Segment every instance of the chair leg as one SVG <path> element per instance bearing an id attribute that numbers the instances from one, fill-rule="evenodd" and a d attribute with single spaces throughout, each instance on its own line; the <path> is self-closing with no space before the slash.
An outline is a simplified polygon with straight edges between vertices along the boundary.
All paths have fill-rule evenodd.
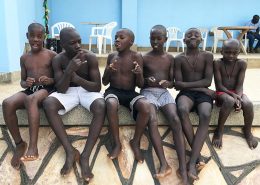
<path id="1" fill-rule="evenodd" d="M 102 37 L 98 37 L 98 50 L 100 55 L 102 52 L 102 44 L 103 38 Z"/>
<path id="2" fill-rule="evenodd" d="M 111 54 L 113 52 L 113 48 L 112 39 L 110 40 L 111 42 L 110 41 L 111 44 Z"/>
<path id="3" fill-rule="evenodd" d="M 170 42 L 167 41 L 166 44 L 166 51 L 167 53 L 170 45 Z"/>
<path id="4" fill-rule="evenodd" d="M 182 46 L 182 52 L 184 52 L 184 42 L 181 42 Z"/>
<path id="5" fill-rule="evenodd" d="M 213 53 L 216 53 L 217 48 L 217 44 L 218 42 L 219 41 L 215 40 L 214 41 Z"/>
<path id="6" fill-rule="evenodd" d="M 89 41 L 89 51 L 91 51 L 91 46 L 92 38 L 90 36 Z"/>
<path id="7" fill-rule="evenodd" d="M 179 42 L 177 40 L 177 52 L 179 52 Z"/>
<path id="8" fill-rule="evenodd" d="M 103 53 L 106 53 L 106 38 L 103 38 L 103 44 L 104 50 L 103 48 Z"/>

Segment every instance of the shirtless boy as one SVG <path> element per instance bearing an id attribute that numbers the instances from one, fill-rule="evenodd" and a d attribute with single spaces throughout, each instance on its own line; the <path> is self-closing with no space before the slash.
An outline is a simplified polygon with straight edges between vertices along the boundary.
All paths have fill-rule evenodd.
<path id="1" fill-rule="evenodd" d="M 177 112 L 175 101 L 166 88 L 173 88 L 174 72 L 174 60 L 173 56 L 165 52 L 163 47 L 165 42 L 167 41 L 167 31 L 165 27 L 161 25 L 156 25 L 151 29 L 150 34 L 150 41 L 152 48 L 152 50 L 143 56 L 144 67 L 144 72 L 143 72 L 145 80 L 144 87 L 141 91 L 141 94 L 144 95 L 151 104 L 151 118 L 149 122 L 149 130 L 150 134 L 155 150 L 160 162 L 161 166 L 158 174 L 154 176 L 158 178 L 163 177 L 167 175 L 172 171 L 165 158 L 165 157 L 157 124 L 158 124 L 157 111 L 160 109 L 165 116 L 173 132 L 173 135 L 179 160 L 179 167 L 178 174 L 180 174 L 185 184 L 187 184 L 187 176 L 185 156 L 185 147 L 184 140 L 181 123 L 179 118 Z"/>
<path id="2" fill-rule="evenodd" d="M 224 125 L 230 113 L 234 108 L 238 113 L 241 109 L 243 110 L 244 122 L 245 125 L 243 129 L 244 134 L 247 142 L 250 148 L 253 149 L 257 147 L 258 143 L 252 134 L 251 129 L 254 116 L 253 105 L 252 103 L 244 93 L 243 95 L 243 85 L 247 64 L 245 61 L 237 58 L 240 51 L 240 47 L 239 42 L 235 39 L 227 39 L 223 44 L 221 53 L 224 57 L 214 62 L 214 76 L 216 88 L 217 98 L 217 105 L 221 106 L 220 109 L 218 121 L 218 126 L 215 131 L 212 141 L 213 145 L 217 148 L 222 148 L 222 140 Z"/>
<path id="3" fill-rule="evenodd" d="M 188 142 L 191 147 L 191 153 L 190 160 L 187 167 L 188 169 L 188 176 L 195 180 L 198 180 L 196 165 L 200 159 L 200 152 L 207 135 L 211 114 L 213 100 L 212 98 L 213 94 L 211 90 L 207 89 L 211 84 L 212 79 L 213 75 L 213 56 L 211 53 L 199 50 L 199 44 L 202 42 L 201 33 L 197 28 L 191 28 L 186 31 L 184 41 L 187 46 L 187 51 L 175 57 L 175 88 L 180 91 L 177 97 L 177 102 L 178 112 L 182 124 L 183 130 Z M 190 111 L 194 110 L 195 109 L 199 117 L 199 126 L 194 136 L 193 128 L 189 116 Z"/>
<path id="4" fill-rule="evenodd" d="M 60 42 L 62 47 L 65 51 L 57 55 L 53 60 L 52 64 L 54 71 L 55 87 L 56 85 L 57 92 L 52 93 L 43 103 L 45 112 L 48 120 L 57 137 L 65 149 L 66 155 L 65 163 L 60 172 L 62 176 L 68 174 L 76 161 L 80 161 L 82 178 L 86 181 L 90 181 L 93 177 L 89 164 L 89 158 L 92 150 L 97 140 L 103 124 L 105 116 L 105 102 L 103 96 L 99 91 L 101 90 L 101 79 L 96 56 L 91 52 L 81 49 L 81 37 L 74 28 L 63 28 L 60 33 Z M 89 130 L 88 138 L 84 149 L 80 157 L 79 151 L 73 147 L 69 140 L 60 116 L 71 110 L 79 104 L 86 108 L 88 110 L 92 112 L 93 118 Z"/>
<path id="5" fill-rule="evenodd" d="M 31 49 L 29 52 L 22 55 L 20 59 L 21 73 L 21 80 L 20 84 L 22 88 L 25 88 L 25 90 L 19 92 L 8 98 L 3 101 L 3 113 L 5 122 L 14 140 L 16 147 L 11 163 L 14 168 L 18 169 L 20 168 L 21 160 L 26 161 L 30 161 L 35 160 L 39 157 L 37 145 L 39 125 L 40 121 L 39 108 L 42 104 L 42 102 L 53 90 L 54 79 L 53 78 L 53 73 L 51 63 L 52 58 L 56 55 L 56 53 L 44 48 L 43 49 L 43 44 L 45 32 L 45 28 L 41 24 L 37 23 L 33 23 L 28 26 L 27 36 Z M 27 153 L 24 155 L 27 148 L 27 144 L 23 140 L 19 131 L 18 123 L 18 119 L 16 114 L 16 110 L 24 108 L 27 110 L 28 118 L 30 139 Z"/>
<path id="6" fill-rule="evenodd" d="M 135 86 L 142 87 L 144 82 L 143 75 L 143 65 L 142 56 L 134 51 L 130 50 L 130 48 L 134 42 L 134 35 L 132 31 L 128 29 L 121 29 L 116 33 L 115 38 L 115 45 L 117 52 L 112 53 L 108 56 L 107 63 L 104 74 L 102 80 L 103 84 L 107 86 L 110 82 L 110 86 L 106 89 L 104 96 L 106 101 L 107 112 L 107 116 L 109 123 L 109 127 L 113 138 L 114 144 L 112 152 L 107 155 L 112 159 L 117 158 L 122 148 L 121 143 L 119 137 L 119 122 L 117 113 L 119 104 L 132 109 L 133 116 L 136 121 L 136 125 L 135 132 L 133 139 L 130 141 L 130 145 L 133 151 L 135 158 L 138 162 L 143 163 L 144 158 L 141 152 L 140 147 L 140 140 L 149 119 L 149 115 L 150 105 L 144 97 L 135 92 Z"/>

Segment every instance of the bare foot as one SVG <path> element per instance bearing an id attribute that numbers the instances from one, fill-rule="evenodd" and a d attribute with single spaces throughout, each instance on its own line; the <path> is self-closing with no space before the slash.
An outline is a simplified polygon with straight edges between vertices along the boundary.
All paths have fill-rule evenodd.
<path id="1" fill-rule="evenodd" d="M 27 148 L 27 143 L 23 141 L 21 143 L 17 145 L 15 150 L 14 153 L 14 154 L 11 160 L 11 164 L 15 169 L 19 170 L 19 169 L 21 165 L 21 161 L 20 159 L 24 154 Z"/>
<path id="2" fill-rule="evenodd" d="M 80 155 L 80 159 L 79 163 L 80 161 L 81 172 L 82 178 L 83 178 L 85 182 L 89 183 L 94 176 L 93 173 L 92 173 L 87 159 L 81 156 Z"/>
<path id="3" fill-rule="evenodd" d="M 80 154 L 78 150 L 74 149 L 74 152 L 70 153 L 66 155 L 66 159 L 65 163 L 62 168 L 60 172 L 61 175 L 63 176 L 68 174 L 71 170 L 73 166 L 74 163 L 75 165 L 75 162 L 79 162 L 80 156 Z"/>
<path id="4" fill-rule="evenodd" d="M 189 165 L 189 168 L 187 174 L 191 179 L 195 180 L 199 180 L 199 178 L 197 174 L 197 169 L 196 171 L 195 165 Z"/>
<path id="5" fill-rule="evenodd" d="M 181 171 L 179 168 L 177 171 L 176 169 L 176 174 L 178 178 L 182 180 L 182 183 L 180 184 L 186 185 L 190 185 L 189 181 L 188 180 L 187 171 L 185 170 L 186 171 Z"/>
<path id="6" fill-rule="evenodd" d="M 144 158 L 138 144 L 135 144 L 133 140 L 130 140 L 130 145 L 135 157 L 135 161 L 136 159 L 139 163 L 143 163 L 144 159 Z"/>
<path id="7" fill-rule="evenodd" d="M 164 166 L 161 166 L 161 167 L 158 173 L 154 174 L 154 178 L 158 178 L 157 179 L 166 177 L 167 175 L 171 174 L 172 170 L 170 166 L 168 165 Z"/>
<path id="8" fill-rule="evenodd" d="M 220 132 L 217 128 L 214 132 L 213 139 L 212 137 L 212 142 L 213 146 L 219 149 L 223 148 L 222 147 L 222 142 L 223 132 Z"/>
<path id="9" fill-rule="evenodd" d="M 196 163 L 196 167 L 198 171 L 200 171 L 205 167 L 206 163 L 202 157 L 201 155 L 200 155 Z"/>
<path id="10" fill-rule="evenodd" d="M 37 147 L 36 149 L 33 149 L 29 147 L 27 153 L 23 156 L 21 158 L 22 161 L 32 161 L 37 160 L 39 156 Z"/>
<path id="11" fill-rule="evenodd" d="M 122 149 L 121 144 L 120 145 L 116 145 L 113 149 L 111 153 L 107 154 L 108 157 L 112 160 L 116 158 L 117 158 L 120 153 Z"/>
<path id="12" fill-rule="evenodd" d="M 248 144 L 250 149 L 252 150 L 256 148 L 258 144 L 258 142 L 254 136 L 252 135 L 251 131 L 246 132 L 245 130 L 247 129 L 243 128 L 244 135 L 246 140 Z"/>

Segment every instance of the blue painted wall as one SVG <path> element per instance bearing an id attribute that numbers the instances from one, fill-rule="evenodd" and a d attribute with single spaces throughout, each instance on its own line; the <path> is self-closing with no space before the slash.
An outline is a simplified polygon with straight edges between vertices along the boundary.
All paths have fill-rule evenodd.
<path id="1" fill-rule="evenodd" d="M 40 12 L 36 11 L 36 7 L 39 7 L 43 2 L 38 0 L 37 1 L 33 0 L 5 0 L 0 2 L 0 16 L 1 16 L 0 20 L 2 25 L 1 34 L 1 44 L 0 49 L 1 53 L 0 72 L 5 72 L 16 71 L 20 70 L 20 57 L 23 53 L 25 44 L 27 41 L 26 34 L 28 25 L 33 22 L 42 22 L 39 19 Z"/>
<path id="2" fill-rule="evenodd" d="M 191 27 L 205 27 L 210 29 L 214 26 L 237 25 L 244 25 L 245 22 L 251 19 L 252 15 L 256 14 L 260 14 L 260 5 L 259 0 L 236 0 L 207 2 L 203 0 L 192 1 L 188 0 L 160 0 L 162 1 L 154 0 L 95 0 L 49 0 L 51 12 L 50 17 L 50 26 L 59 21 L 67 21 L 75 25 L 80 34 L 81 34 L 83 43 L 88 43 L 88 36 L 90 35 L 91 27 L 90 25 L 84 25 L 79 22 L 104 22 L 117 21 L 119 26 L 116 29 L 127 26 L 135 32 L 136 38 L 136 44 L 139 46 L 145 47 L 149 46 L 149 32 L 152 26 L 156 24 L 162 24 L 166 26 L 174 26 L 178 27 L 183 31 Z M 209 46 L 212 42 L 212 38 L 209 38 Z"/>
<path id="3" fill-rule="evenodd" d="M 80 22 L 99 22 L 104 23 L 112 21 L 117 21 L 118 25 L 112 34 L 114 35 L 116 30 L 122 27 L 130 27 L 135 33 L 136 38 L 135 43 L 141 47 L 149 47 L 149 32 L 152 26 L 156 24 L 162 24 L 166 26 L 174 26 L 178 27 L 183 31 L 191 27 L 205 27 L 210 29 L 214 26 L 239 25 L 244 25 L 247 21 L 251 19 L 254 14 L 260 14 L 260 5 L 259 0 L 245 0 L 211 1 L 199 0 L 195 1 L 187 0 L 120 0 L 49 0 L 49 8 L 51 11 L 49 17 L 49 26 L 60 21 L 67 21 L 72 23 L 77 29 L 82 37 L 82 43 L 87 44 L 91 29 L 91 25 L 85 25 Z M 19 62 L 19 58 L 23 53 L 24 45 L 27 40 L 25 35 L 27 31 L 27 26 L 32 22 L 39 22 L 43 24 L 43 10 L 42 6 L 43 0 L 0 0 L 0 20 L 1 24 L 0 37 L 2 43 L 0 46 L 0 72 L 6 72 L 15 71 L 20 69 Z M 212 45 L 212 38 L 209 38 L 208 47 Z"/>
<path id="4" fill-rule="evenodd" d="M 81 24 L 81 22 L 92 22 L 107 23 L 115 20 L 118 24 L 117 29 L 121 26 L 121 0 L 49 0 L 50 8 L 51 12 L 50 13 L 50 20 L 49 25 L 50 27 L 57 22 L 61 22 L 63 21 L 72 23 L 76 28 L 80 34 L 82 38 L 82 43 L 88 43 L 88 39 L 91 32 L 92 25 Z"/>

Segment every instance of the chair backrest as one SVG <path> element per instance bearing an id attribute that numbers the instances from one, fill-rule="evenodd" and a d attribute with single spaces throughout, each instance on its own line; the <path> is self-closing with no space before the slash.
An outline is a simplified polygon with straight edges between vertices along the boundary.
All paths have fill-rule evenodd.
<path id="1" fill-rule="evenodd" d="M 226 35 L 223 30 L 218 30 L 218 27 L 214 27 L 211 29 L 211 33 L 212 31 L 214 35 L 214 39 L 222 40 L 226 40 L 227 39 Z M 234 32 L 230 31 L 231 36 L 233 37 L 233 33 Z"/>
<path id="2" fill-rule="evenodd" d="M 112 38 L 112 33 L 113 29 L 117 26 L 117 22 L 111 22 L 105 25 L 104 26 L 103 33 L 102 33 L 105 38 Z"/>
<path id="3" fill-rule="evenodd" d="M 206 40 L 207 39 L 208 31 L 210 31 L 206 28 L 197 28 L 200 30 L 201 34 L 203 40 Z"/>
<path id="4" fill-rule="evenodd" d="M 168 40 L 174 40 L 178 38 L 178 32 L 180 32 L 180 29 L 176 27 L 169 27 L 168 26 L 167 31 Z"/>
<path id="5" fill-rule="evenodd" d="M 51 27 L 52 37 L 53 38 L 54 38 L 58 36 L 59 36 L 61 30 L 66 27 L 70 27 L 74 28 L 76 27 L 71 24 L 72 23 L 65 22 L 59 22 L 55 24 Z M 57 30 L 57 32 L 55 35 L 55 31 Z"/>

